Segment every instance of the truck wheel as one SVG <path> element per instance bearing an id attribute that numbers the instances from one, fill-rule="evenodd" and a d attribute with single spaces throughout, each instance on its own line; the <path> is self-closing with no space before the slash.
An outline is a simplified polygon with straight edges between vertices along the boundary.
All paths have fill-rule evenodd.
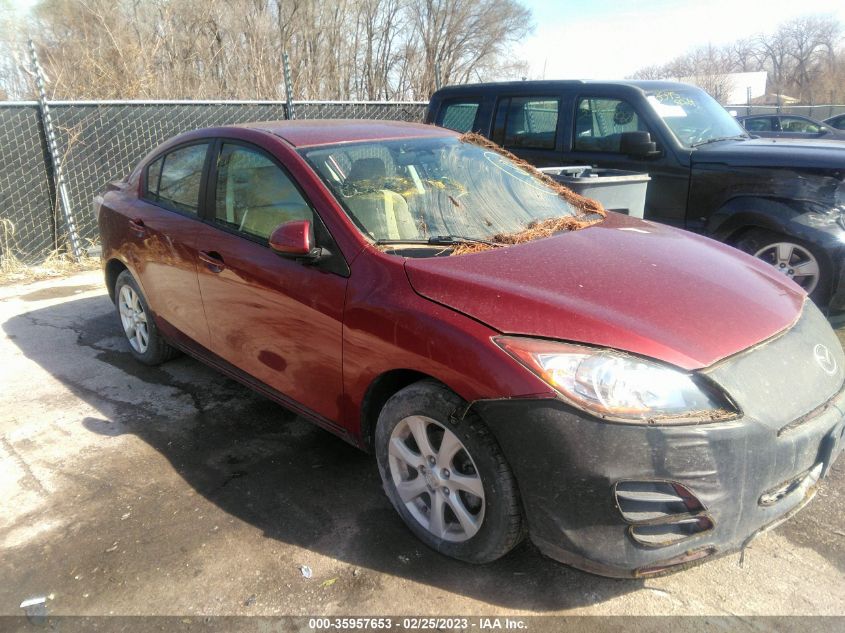
<path id="1" fill-rule="evenodd" d="M 115 285 L 115 304 L 122 327 L 128 341 L 132 355 L 140 362 L 149 365 L 157 365 L 170 359 L 178 354 L 177 350 L 168 344 L 160 334 L 153 319 L 146 300 L 137 283 L 129 271 L 125 270 L 118 276 Z"/>
<path id="2" fill-rule="evenodd" d="M 521 505 L 515 480 L 498 444 L 478 416 L 469 413 L 461 419 L 453 418 L 453 413 L 467 404 L 439 382 L 424 380 L 404 388 L 389 399 L 380 413 L 375 434 L 375 450 L 384 489 L 393 506 L 413 533 L 428 546 L 445 555 L 471 563 L 486 563 L 498 559 L 518 544 L 524 535 Z"/>
<path id="3" fill-rule="evenodd" d="M 826 304 L 830 296 L 831 272 L 827 258 L 820 254 L 817 247 L 796 238 L 763 229 L 753 229 L 744 234 L 736 244 L 737 248 L 756 257 L 769 264 L 802 287 L 806 291 L 813 301 L 820 305 Z"/>

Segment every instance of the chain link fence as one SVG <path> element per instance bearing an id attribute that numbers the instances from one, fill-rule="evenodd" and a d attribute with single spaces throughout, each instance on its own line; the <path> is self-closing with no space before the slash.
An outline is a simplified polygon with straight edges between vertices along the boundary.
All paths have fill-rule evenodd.
<path id="1" fill-rule="evenodd" d="M 71 206 L 82 247 L 91 246 L 97 239 L 96 219 L 92 211 L 92 199 L 109 181 L 124 177 L 144 155 L 169 137 L 193 129 L 254 121 L 287 119 L 285 102 L 76 102 L 56 101 L 49 104 Z M 65 243 L 66 229 L 56 206 L 52 172 L 37 102 L 0 103 L 0 144 L 5 154 L 0 162 L 0 256 L 11 256 L 24 263 L 37 263 Z M 293 102 L 293 111 L 296 119 L 369 119 L 423 121 L 425 102 Z"/>
<path id="2" fill-rule="evenodd" d="M 729 105 L 724 107 L 731 112 L 736 112 L 737 116 L 744 116 L 750 114 L 758 115 L 775 114 L 789 114 L 806 116 L 818 120 L 824 120 L 840 114 L 845 113 L 845 105 L 784 105 L 780 106 L 772 105 Z"/>

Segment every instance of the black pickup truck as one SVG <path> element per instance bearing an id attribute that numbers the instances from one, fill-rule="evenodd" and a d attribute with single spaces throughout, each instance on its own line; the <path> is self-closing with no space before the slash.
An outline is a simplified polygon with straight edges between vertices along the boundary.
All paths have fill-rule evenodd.
<path id="1" fill-rule="evenodd" d="M 836 141 L 752 138 L 729 113 L 705 92 L 687 84 L 652 81 L 522 81 L 444 87 L 432 96 L 425 121 L 457 130 L 479 132 L 537 166 L 590 164 L 594 166 L 649 173 L 650 177 L 644 217 L 712 236 L 767 261 L 801 285 L 817 303 L 839 310 L 845 308 L 845 143 Z"/>

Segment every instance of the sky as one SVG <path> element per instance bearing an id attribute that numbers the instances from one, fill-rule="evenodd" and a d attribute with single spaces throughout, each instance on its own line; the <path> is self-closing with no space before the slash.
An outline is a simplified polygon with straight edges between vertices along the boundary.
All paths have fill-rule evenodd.
<path id="1" fill-rule="evenodd" d="M 795 17 L 810 14 L 833 15 L 845 24 L 845 2 L 826 0 L 647 0 L 518 0 L 533 12 L 536 29 L 515 50 L 516 56 L 529 62 L 531 79 L 620 79 L 643 67 L 663 64 L 695 47 L 708 44 L 721 45 L 762 32 L 773 32 L 779 24 Z"/>
<path id="2" fill-rule="evenodd" d="M 811 14 L 832 15 L 845 24 L 845 0 L 679 0 L 517 0 L 533 12 L 535 31 L 514 49 L 516 56 L 529 62 L 529 78 L 564 79 L 614 79 L 623 78 L 646 66 L 663 64 L 695 47 L 708 44 L 722 45 L 763 32 L 773 32 L 778 25 L 795 17 Z M 6 7 L 25 13 L 37 0 L 5 0 Z"/>

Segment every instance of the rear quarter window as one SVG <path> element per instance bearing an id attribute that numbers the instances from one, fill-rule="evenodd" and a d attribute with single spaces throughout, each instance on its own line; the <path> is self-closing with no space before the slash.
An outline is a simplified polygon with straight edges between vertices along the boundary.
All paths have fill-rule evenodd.
<path id="1" fill-rule="evenodd" d="M 514 97 L 500 101 L 497 111 L 494 138 L 503 132 L 503 144 L 507 147 L 526 149 L 555 149 L 558 124 L 559 100 L 555 98 L 542 96 L 543 97 Z"/>
<path id="2" fill-rule="evenodd" d="M 444 103 L 439 112 L 435 123 L 439 126 L 447 128 L 459 132 L 468 132 L 473 129 L 477 113 L 481 102 L 477 100 L 462 100 Z"/>
<path id="3" fill-rule="evenodd" d="M 179 148 L 167 153 L 150 164 L 147 169 L 145 189 L 145 198 L 164 207 L 194 214 L 198 213 L 201 181 L 209 144 L 203 143 Z"/>

